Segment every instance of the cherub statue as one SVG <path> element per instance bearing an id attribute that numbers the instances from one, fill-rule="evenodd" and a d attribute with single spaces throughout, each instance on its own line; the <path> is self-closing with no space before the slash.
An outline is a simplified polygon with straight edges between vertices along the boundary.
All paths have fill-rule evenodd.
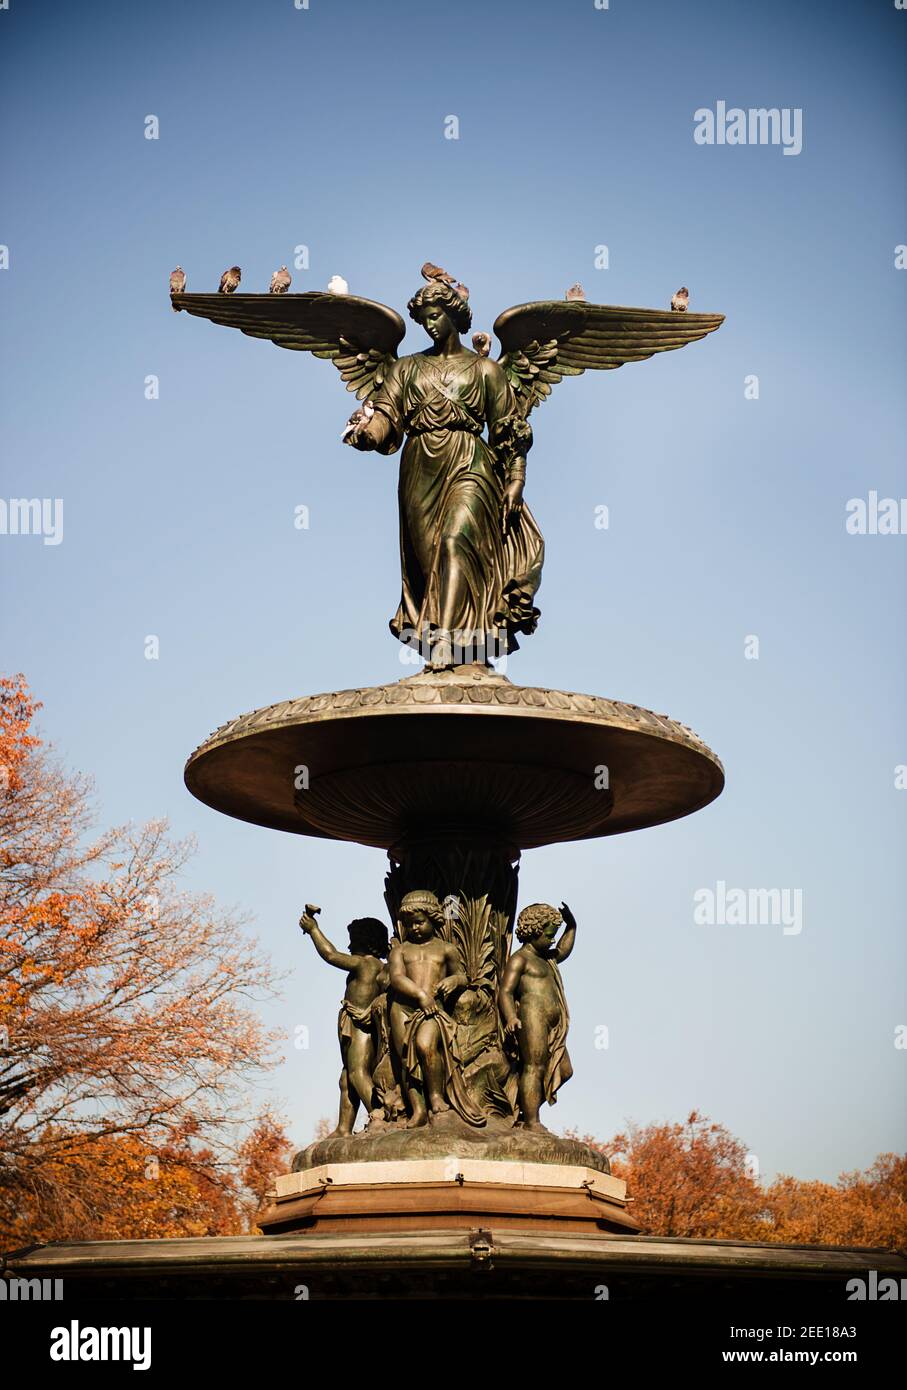
<path id="1" fill-rule="evenodd" d="M 392 1044 L 397 1058 L 410 1111 L 408 1127 L 416 1128 L 452 1108 L 469 1124 L 484 1125 L 486 1119 L 468 1092 L 455 1051 L 455 1024 L 446 1006 L 468 983 L 456 946 L 437 934 L 444 924 L 443 910 L 436 896 L 427 890 L 407 893 L 399 908 L 400 939 L 392 942 L 389 959 L 389 1019 Z"/>
<path id="2" fill-rule="evenodd" d="M 518 1098 L 521 1124 L 528 1129 L 543 1129 L 538 1115 L 543 1101 L 554 1105 L 558 1088 L 572 1076 L 572 1067 L 566 1047 L 569 1014 L 558 964 L 573 952 L 577 924 L 566 902 L 559 910 L 547 904 L 538 903 L 525 907 L 519 915 L 515 933 L 523 945 L 510 956 L 502 975 L 498 1001 L 506 1038 L 519 1054 Z M 552 945 L 561 922 L 566 927 L 557 945 Z"/>
<path id="3" fill-rule="evenodd" d="M 310 936 L 317 952 L 327 963 L 348 972 L 346 989 L 338 1015 L 338 1034 L 343 1065 L 340 1077 L 340 1103 L 338 1124 L 330 1137 L 351 1135 L 361 1102 L 370 1118 L 381 1116 L 384 1110 L 376 1104 L 374 1075 L 380 1058 L 379 1013 L 388 984 L 388 972 L 385 962 L 389 948 L 387 928 L 379 920 L 372 918 L 356 919 L 349 924 L 349 953 L 337 950 L 326 937 L 315 920 L 321 909 L 308 903 L 298 924 Z"/>
<path id="4" fill-rule="evenodd" d="M 529 302 L 505 311 L 493 325 L 504 350 L 498 360 L 464 346 L 460 337 L 472 324 L 467 289 L 439 267 L 427 261 L 421 272 L 425 283 L 409 301 L 408 312 L 433 341 L 428 350 L 398 358 L 395 352 L 406 331 L 402 318 L 386 306 L 348 294 L 172 294 L 173 307 L 333 361 L 347 386 L 365 405 L 343 433 L 345 444 L 390 455 L 403 446 L 399 483 L 402 596 L 389 628 L 400 641 L 419 650 L 435 669 L 516 651 L 518 635 L 534 632 L 539 615 L 534 599 L 542 578 L 544 539 L 523 499 L 527 453 L 533 440 L 528 415 L 565 375 L 577 376 L 588 369 L 612 369 L 697 340 L 721 326 L 723 315 L 602 306 L 581 300 Z"/>

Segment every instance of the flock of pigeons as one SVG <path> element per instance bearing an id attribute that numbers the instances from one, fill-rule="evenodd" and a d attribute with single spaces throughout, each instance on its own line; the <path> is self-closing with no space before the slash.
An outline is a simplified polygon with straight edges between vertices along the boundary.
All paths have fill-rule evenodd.
<path id="1" fill-rule="evenodd" d="M 428 281 L 439 281 L 449 286 L 465 301 L 469 298 L 469 289 L 440 267 L 427 261 L 421 268 L 422 277 Z M 222 272 L 218 292 L 224 294 L 234 294 L 241 281 L 241 268 L 235 265 Z M 293 280 L 285 264 L 272 274 L 269 289 L 270 294 L 286 294 Z M 171 296 L 185 293 L 187 278 L 183 268 L 179 265 L 171 273 L 169 283 Z M 672 296 L 670 308 L 675 312 L 684 312 L 688 309 L 689 291 L 684 285 Z M 333 275 L 327 284 L 327 293 L 345 295 L 349 293 L 348 282 L 339 275 Z M 473 345 L 480 355 L 487 355 L 491 344 L 490 335 L 476 332 L 473 336 Z M 581 284 L 575 283 L 565 292 L 565 298 L 568 302 L 585 301 L 586 295 Z"/>

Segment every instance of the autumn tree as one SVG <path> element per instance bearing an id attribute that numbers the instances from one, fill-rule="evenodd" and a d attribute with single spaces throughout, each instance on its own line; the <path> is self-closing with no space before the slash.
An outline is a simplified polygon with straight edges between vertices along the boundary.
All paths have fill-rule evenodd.
<path id="1" fill-rule="evenodd" d="M 844 1173 L 836 1185 L 781 1176 L 769 1185 L 760 1184 L 748 1163 L 746 1146 L 723 1126 L 693 1111 L 684 1123 L 667 1123 L 642 1127 L 631 1125 L 605 1145 L 589 1135 L 583 1141 L 609 1157 L 614 1175 L 626 1180 L 632 1211 L 645 1234 L 706 1239 L 727 1239 L 796 1244 L 876 1246 L 894 1250 L 907 1245 L 907 1157 L 883 1153 L 866 1172 Z"/>
<path id="2" fill-rule="evenodd" d="M 693 1111 L 683 1123 L 628 1127 L 625 1133 L 616 1135 L 607 1148 L 615 1175 L 626 1178 L 633 1201 L 632 1211 L 646 1233 L 684 1237 L 761 1239 L 761 1188 L 747 1167 L 747 1147 L 724 1127 Z"/>
<path id="3" fill-rule="evenodd" d="M 868 1170 L 841 1174 L 837 1186 L 780 1175 L 765 1191 L 767 1228 L 762 1239 L 788 1243 L 872 1246 L 895 1250 L 907 1247 L 907 1156 L 888 1153 L 879 1156 Z"/>
<path id="4" fill-rule="evenodd" d="M 49 1235 L 60 1229 L 52 1213 L 78 1212 L 83 1234 L 111 1228 L 130 1201 L 130 1176 L 153 1158 L 177 1185 L 196 1184 L 175 1203 L 192 1227 L 191 1206 L 235 1157 L 249 1113 L 252 1082 L 270 1062 L 274 1038 L 265 1033 L 250 1003 L 273 989 L 271 969 L 237 917 L 218 911 L 209 897 L 183 892 L 176 882 L 191 846 L 170 840 L 164 822 L 114 829 L 94 836 L 89 783 L 56 765 L 33 727 L 37 707 L 22 676 L 0 679 L 0 1233 L 20 1233 L 25 1212 Z M 259 1138 L 276 1155 L 280 1140 L 270 1131 Z M 168 1202 L 161 1187 L 153 1199 L 144 1179 L 150 1204 Z"/>

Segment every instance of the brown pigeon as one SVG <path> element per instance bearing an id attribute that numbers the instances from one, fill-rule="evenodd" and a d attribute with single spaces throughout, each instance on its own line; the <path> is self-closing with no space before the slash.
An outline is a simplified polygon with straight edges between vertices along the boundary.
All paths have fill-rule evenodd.
<path id="1" fill-rule="evenodd" d="M 219 288 L 219 293 L 234 293 L 239 284 L 241 279 L 241 269 L 237 266 L 233 266 L 224 272 L 221 278 Z"/>
<path id="2" fill-rule="evenodd" d="M 671 310 L 677 312 L 686 312 L 688 308 L 689 294 L 689 290 L 685 287 L 681 287 L 673 296 L 671 302 Z"/>
<path id="3" fill-rule="evenodd" d="M 186 282 L 186 275 L 181 266 L 178 265 L 171 274 L 169 279 L 170 295 L 182 294 L 185 290 Z M 178 306 L 172 303 L 171 307 L 174 312 L 179 312 Z"/>
<path id="4" fill-rule="evenodd" d="M 491 336 L 486 332 L 475 332 L 472 336 L 472 342 L 474 350 L 481 357 L 485 357 L 489 355 L 491 344 Z"/>
<path id="5" fill-rule="evenodd" d="M 355 437 L 360 431 L 371 419 L 375 413 L 372 401 L 368 399 L 363 402 L 361 407 L 351 415 L 341 436 L 341 442 L 347 443 L 351 437 Z"/>
<path id="6" fill-rule="evenodd" d="M 584 290 L 581 284 L 577 282 L 570 287 L 566 292 L 565 297 L 566 301 L 584 301 L 586 297 Z"/>
<path id="7" fill-rule="evenodd" d="M 284 294 L 288 292 L 292 277 L 284 264 L 280 269 L 272 274 L 269 291 L 272 294 Z"/>
<path id="8" fill-rule="evenodd" d="M 456 282 L 454 277 L 440 267 L 430 262 L 425 262 L 421 268 L 421 274 L 424 279 L 428 281 L 440 281 L 454 287 Z"/>

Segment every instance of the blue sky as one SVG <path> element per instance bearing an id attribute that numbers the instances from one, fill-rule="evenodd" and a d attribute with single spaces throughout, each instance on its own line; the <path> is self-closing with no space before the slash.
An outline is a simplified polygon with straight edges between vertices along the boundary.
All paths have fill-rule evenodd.
<path id="1" fill-rule="evenodd" d="M 253 291 L 303 243 L 311 254 L 293 289 L 322 289 L 339 272 L 355 292 L 402 309 L 429 258 L 469 284 L 476 329 L 516 302 L 559 296 L 577 278 L 596 302 L 663 307 L 682 282 L 694 308 L 727 314 L 721 333 L 678 354 L 564 383 L 536 416 L 526 495 L 547 539 L 541 627 L 510 663 L 511 679 L 631 700 L 693 725 L 726 763 L 727 791 L 700 815 L 648 832 L 527 853 L 521 871 L 521 901 L 568 899 L 579 921 L 577 949 L 566 967 L 575 1076 L 548 1120 L 607 1137 L 631 1117 L 643 1123 L 703 1110 L 742 1137 L 765 1171 L 829 1178 L 905 1144 L 904 1052 L 893 1041 L 906 1019 L 904 917 L 905 732 L 904 536 L 849 536 L 844 511 L 851 497 L 904 495 L 905 273 L 894 266 L 907 226 L 902 177 L 907 17 L 890 3 L 628 3 L 384 4 L 275 1 L 73 7 L 16 0 L 0 16 L 4 141 L 0 359 L 3 496 L 64 498 L 64 543 L 1 534 L 3 668 L 25 671 L 44 705 L 43 727 L 67 762 L 95 775 L 99 813 L 108 823 L 168 815 L 175 833 L 199 838 L 187 883 L 254 911 L 262 945 L 293 976 L 268 1018 L 287 1032 L 308 1025 L 310 1050 L 292 1049 L 273 1084 L 300 1144 L 336 1105 L 336 1009 L 343 979 L 320 962 L 294 925 L 306 899 L 323 903 L 326 931 L 339 940 L 350 917 L 382 913 L 382 852 L 269 832 L 222 818 L 193 800 L 181 783 L 184 758 L 213 728 L 239 712 L 290 696 L 393 680 L 407 674 L 386 625 L 399 600 L 395 460 L 356 456 L 337 441 L 351 404 L 331 366 L 169 311 L 166 277 L 180 261 L 194 290 L 211 290 L 234 260 Z M 721 880 L 732 886 L 803 889 L 804 930 L 695 925 L 692 894 Z M 727 105 L 802 109 L 804 149 L 695 144 L 693 111 Z M 459 116 L 460 139 L 443 139 L 445 116 Z M 160 660 L 144 659 L 146 635 L 160 637 Z M 744 399 L 744 377 L 759 376 L 759 400 Z M 609 269 L 593 269 L 597 245 L 609 246 Z M 311 528 L 294 529 L 294 507 L 305 504 Z M 147 115 L 158 116 L 160 139 L 143 138 Z M 610 507 L 609 530 L 594 527 L 598 505 Z M 144 399 L 149 374 L 159 377 L 160 399 Z M 598 1024 L 608 1025 L 610 1048 L 594 1048 Z M 743 656 L 749 635 L 759 636 L 759 660 Z M 404 350 L 424 341 L 411 324 Z"/>

